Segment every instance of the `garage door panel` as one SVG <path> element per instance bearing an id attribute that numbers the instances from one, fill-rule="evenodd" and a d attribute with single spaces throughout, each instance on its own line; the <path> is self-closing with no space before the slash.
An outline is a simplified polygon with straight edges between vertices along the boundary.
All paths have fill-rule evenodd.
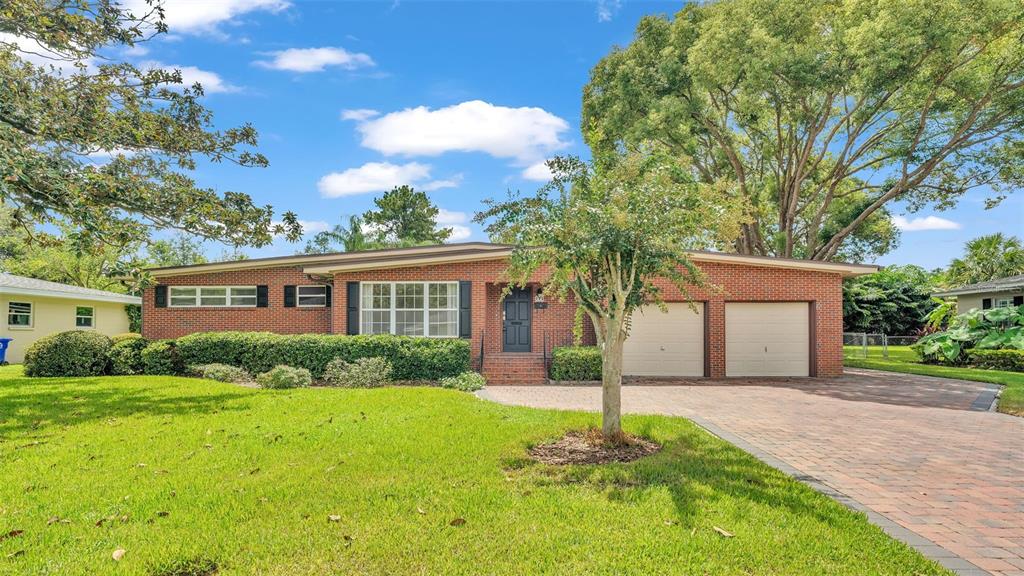
<path id="1" fill-rule="evenodd" d="M 668 303 L 668 313 L 663 312 L 656 306 L 649 306 L 635 312 L 632 317 L 630 334 L 624 345 L 624 355 L 623 374 L 633 376 L 702 376 L 704 372 L 704 328 L 703 305 L 697 303 L 695 312 L 687 303 Z"/>
<path id="2" fill-rule="evenodd" d="M 768 303 L 726 303 L 726 376 L 808 376 L 810 372 L 809 350 L 810 346 L 809 326 L 810 310 L 807 302 L 772 302 Z"/>

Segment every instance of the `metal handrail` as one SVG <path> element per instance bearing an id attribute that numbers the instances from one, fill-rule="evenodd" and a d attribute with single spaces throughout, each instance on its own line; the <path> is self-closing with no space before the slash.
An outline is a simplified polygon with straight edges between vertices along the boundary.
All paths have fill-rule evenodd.
<path id="1" fill-rule="evenodd" d="M 479 360 L 478 372 L 482 373 L 484 366 L 485 340 L 486 340 L 484 331 L 481 331 L 480 347 Z"/>

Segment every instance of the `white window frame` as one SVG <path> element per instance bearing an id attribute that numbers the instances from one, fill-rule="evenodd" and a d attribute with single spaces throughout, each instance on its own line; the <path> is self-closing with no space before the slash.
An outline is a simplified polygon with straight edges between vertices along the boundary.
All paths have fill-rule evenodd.
<path id="1" fill-rule="evenodd" d="M 296 286 L 295 302 L 297 307 L 302 308 L 323 308 L 327 306 L 327 302 L 328 286 L 324 284 L 317 284 L 315 285 L 302 285 Z M 322 294 L 306 295 L 308 297 L 322 297 L 324 303 L 320 304 L 302 304 L 301 301 L 303 295 L 302 292 L 305 287 L 305 289 L 314 288 L 322 289 Z"/>
<path id="2" fill-rule="evenodd" d="M 76 305 L 75 310 L 75 329 L 95 329 L 96 325 L 96 314 L 94 306 L 88 306 Z M 88 325 L 83 326 L 78 324 L 79 318 L 88 318 L 90 321 Z M 79 314 L 79 309 L 89 309 L 89 314 L 87 315 Z"/>
<path id="3" fill-rule="evenodd" d="M 168 287 L 167 303 L 169 308 L 253 308 L 257 307 L 258 301 L 258 289 L 257 285 L 237 286 L 209 285 L 203 286 L 181 286 L 173 285 Z M 202 290 L 207 289 L 225 290 L 225 304 L 219 305 L 201 304 L 202 296 Z M 192 298 L 192 304 L 174 304 L 173 300 L 176 298 L 187 298 L 187 296 L 179 296 L 175 297 L 173 293 L 175 289 L 195 289 L 195 294 Z M 234 304 L 232 302 L 235 297 L 242 298 L 252 298 L 252 304 Z M 251 295 L 234 295 L 233 291 L 238 289 L 254 290 L 256 292 Z M 211 295 L 207 297 L 220 297 Z"/>
<path id="4" fill-rule="evenodd" d="M 409 309 L 396 309 L 397 297 L 397 290 L 396 285 L 403 284 L 423 284 L 423 335 L 415 337 L 440 338 L 458 338 L 460 329 L 458 312 L 460 308 L 460 294 L 458 281 L 407 281 L 385 282 L 365 281 L 360 283 L 360 317 L 359 327 L 362 334 L 366 333 L 362 316 L 363 311 L 381 311 L 388 310 L 390 314 L 390 321 L 389 334 L 396 334 L 397 310 L 409 310 Z M 430 333 L 430 313 L 432 311 L 456 311 L 456 324 L 455 333 L 451 335 L 434 335 Z M 430 309 L 430 285 L 443 284 L 452 286 L 455 291 L 455 308 Z M 373 285 L 390 285 L 389 297 L 390 303 L 390 308 L 364 308 L 362 299 L 368 287 Z"/>
<path id="5" fill-rule="evenodd" d="M 1013 300 L 1012 296 L 1008 298 L 998 298 L 994 299 L 993 304 L 993 308 L 1005 308 L 1012 307 Z"/>
<path id="6" fill-rule="evenodd" d="M 7 302 L 7 318 L 6 320 L 8 329 L 13 330 L 30 330 L 34 329 L 34 302 L 22 300 L 12 300 Z M 12 324 L 10 322 L 12 304 L 21 304 L 29 306 L 29 311 L 27 315 L 29 316 L 29 321 L 28 325 Z M 17 313 L 17 315 L 26 315 L 23 313 Z"/>

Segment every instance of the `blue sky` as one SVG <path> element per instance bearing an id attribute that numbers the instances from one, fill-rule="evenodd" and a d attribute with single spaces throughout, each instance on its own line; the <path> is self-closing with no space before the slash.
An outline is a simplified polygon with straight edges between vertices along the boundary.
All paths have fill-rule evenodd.
<path id="1" fill-rule="evenodd" d="M 646 14 L 673 14 L 681 4 L 652 2 L 310 2 L 279 0 L 170 0 L 166 5 L 170 34 L 123 55 L 131 62 L 180 67 L 187 80 L 201 80 L 219 128 L 251 122 L 261 134 L 260 150 L 271 160 L 269 169 L 203 165 L 195 175 L 201 184 L 249 193 L 257 202 L 296 212 L 311 233 L 371 208 L 374 197 L 394 185 L 407 183 L 428 191 L 459 240 L 486 240 L 479 227 L 467 221 L 485 198 L 503 196 L 509 188 L 531 192 L 545 175 L 540 162 L 554 154 L 588 154 L 579 132 L 581 93 L 591 67 L 615 45 L 627 44 L 639 19 Z M 984 192 L 969 195 L 954 212 L 905 214 L 901 247 L 878 261 L 882 264 L 913 263 L 931 268 L 945 265 L 967 239 L 996 231 L 1024 236 L 1024 199 L 1017 193 L 995 210 L 983 210 Z M 263 249 L 245 249 L 250 256 L 290 255 L 303 245 L 278 242 Z M 223 247 L 208 245 L 211 256 L 218 256 Z"/>

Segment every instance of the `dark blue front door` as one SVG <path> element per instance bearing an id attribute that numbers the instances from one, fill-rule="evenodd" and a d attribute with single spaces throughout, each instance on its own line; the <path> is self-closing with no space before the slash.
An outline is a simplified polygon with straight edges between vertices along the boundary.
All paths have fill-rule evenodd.
<path id="1" fill-rule="evenodd" d="M 503 302 L 504 311 L 503 326 L 503 352 L 531 352 L 532 292 L 530 288 L 522 289 L 515 288 L 505 298 Z"/>

